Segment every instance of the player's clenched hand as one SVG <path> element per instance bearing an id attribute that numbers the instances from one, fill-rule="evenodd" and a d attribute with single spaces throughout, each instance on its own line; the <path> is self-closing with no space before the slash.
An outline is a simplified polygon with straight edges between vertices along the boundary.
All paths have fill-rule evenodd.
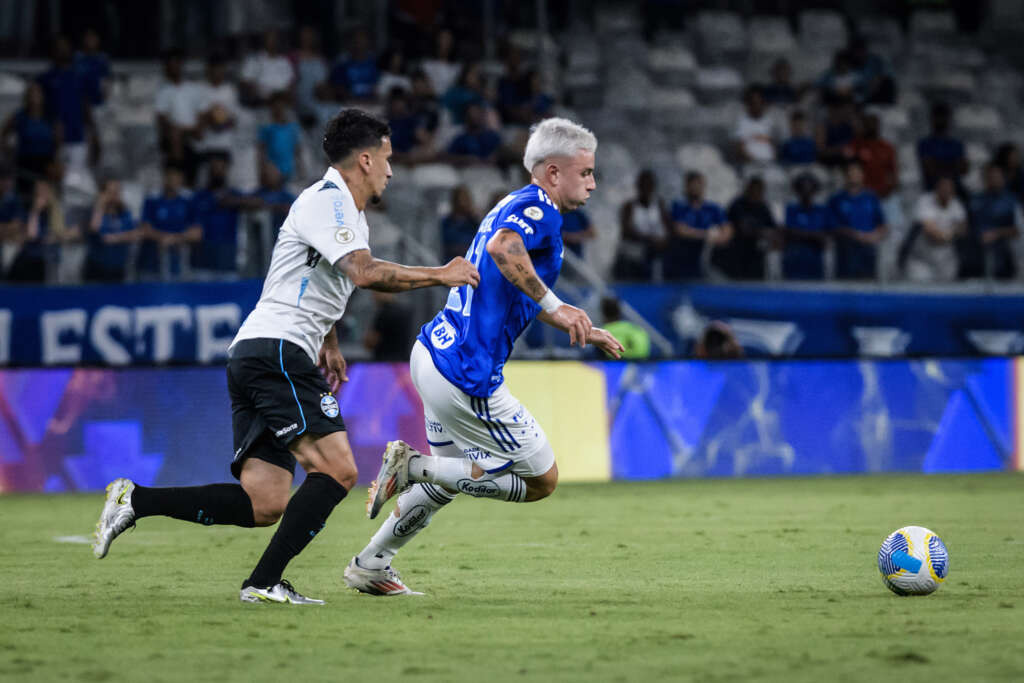
<path id="1" fill-rule="evenodd" d="M 595 345 L 602 351 L 616 359 L 621 359 L 621 354 L 624 350 L 624 346 L 609 332 L 603 328 L 593 327 L 587 341 Z"/>
<path id="2" fill-rule="evenodd" d="M 337 393 L 343 383 L 348 381 L 347 372 L 347 364 L 340 351 L 337 347 L 324 344 L 321 349 L 319 355 L 318 365 L 333 393 Z"/>
<path id="3" fill-rule="evenodd" d="M 479 285 L 480 277 L 479 273 L 474 265 L 462 257 L 456 257 L 441 268 L 441 280 L 444 286 L 456 287 L 468 284 L 474 287 Z"/>
<path id="4" fill-rule="evenodd" d="M 562 304 L 551 316 L 556 323 L 564 328 L 569 333 L 571 345 L 585 346 L 593 328 L 592 322 L 585 311 L 567 304 Z"/>

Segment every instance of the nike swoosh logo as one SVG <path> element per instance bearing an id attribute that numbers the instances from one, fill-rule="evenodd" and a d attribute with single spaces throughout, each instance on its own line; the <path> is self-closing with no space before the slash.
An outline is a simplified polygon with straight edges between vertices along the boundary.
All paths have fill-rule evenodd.
<path id="1" fill-rule="evenodd" d="M 115 502 L 119 505 L 123 505 L 124 503 L 124 497 L 127 492 L 127 487 L 125 487 L 118 496 Z"/>

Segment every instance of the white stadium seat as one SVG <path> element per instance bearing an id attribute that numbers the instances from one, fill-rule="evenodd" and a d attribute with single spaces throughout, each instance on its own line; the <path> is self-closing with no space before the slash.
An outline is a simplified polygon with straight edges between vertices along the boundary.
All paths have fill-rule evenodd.
<path id="1" fill-rule="evenodd" d="M 749 43 L 753 53 L 761 55 L 782 55 L 790 52 L 797 47 L 795 38 L 789 23 L 785 18 L 773 16 L 753 16 L 750 21 L 748 27 Z"/>

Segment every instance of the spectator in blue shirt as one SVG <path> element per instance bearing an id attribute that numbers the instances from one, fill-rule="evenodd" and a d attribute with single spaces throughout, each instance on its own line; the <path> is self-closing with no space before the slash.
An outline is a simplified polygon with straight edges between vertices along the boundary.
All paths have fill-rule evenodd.
<path id="1" fill-rule="evenodd" d="M 451 206 L 450 213 L 442 218 L 441 225 L 442 249 L 446 262 L 458 256 L 466 256 L 470 245 L 478 231 L 480 218 L 474 206 L 472 196 L 466 185 L 459 185 L 452 190 L 450 202 Z"/>
<path id="2" fill-rule="evenodd" d="M 940 177 L 947 176 L 956 179 L 958 193 L 962 194 L 963 187 L 960 181 L 961 176 L 967 172 L 968 166 L 963 143 L 951 135 L 952 113 L 949 105 L 940 101 L 932 106 L 930 115 L 931 121 L 931 134 L 917 143 L 917 155 L 920 163 L 925 189 L 932 190 Z"/>
<path id="3" fill-rule="evenodd" d="M 561 230 L 564 246 L 578 257 L 583 258 L 583 247 L 585 243 L 596 238 L 597 234 L 588 215 L 581 208 L 562 214 L 563 220 Z"/>
<path id="4" fill-rule="evenodd" d="M 341 100 L 352 98 L 361 99 L 370 99 L 374 97 L 379 74 L 376 57 L 372 54 L 369 35 L 361 29 L 354 32 L 351 38 L 349 53 L 332 68 L 329 78 L 330 84 L 334 87 L 336 99 Z"/>
<path id="5" fill-rule="evenodd" d="M 183 189 L 184 174 L 181 168 L 172 164 L 166 164 L 164 170 L 164 181 L 161 193 L 147 198 L 142 206 L 141 227 L 144 237 L 140 247 L 138 259 L 138 271 L 144 274 L 166 276 L 180 274 L 181 268 L 177 247 L 194 244 L 202 240 L 202 229 L 195 221 L 192 204 Z M 160 264 L 160 251 L 169 249 L 169 270 L 163 273 Z"/>
<path id="6" fill-rule="evenodd" d="M 111 74 L 109 59 L 107 55 L 100 50 L 100 37 L 96 30 L 90 27 L 85 30 L 82 37 L 82 49 L 74 56 L 74 66 L 81 76 L 85 84 L 85 90 L 90 102 L 94 106 L 102 105 L 105 99 L 107 84 Z"/>
<path id="7" fill-rule="evenodd" d="M 970 217 L 974 234 L 983 247 L 984 255 L 984 272 L 986 276 L 1001 279 L 1012 279 L 1017 271 L 1016 260 L 1014 254 L 1014 243 L 1019 237 L 1022 224 L 1021 209 L 1012 192 L 1007 189 L 1003 172 L 995 163 L 988 163 L 984 170 L 984 190 L 970 199 Z"/>
<path id="8" fill-rule="evenodd" d="M 58 36 L 54 41 L 52 66 L 38 78 L 38 82 L 42 85 L 45 95 L 47 117 L 62 123 L 62 143 L 84 151 L 87 138 L 92 129 L 91 110 L 87 81 L 73 65 L 71 44 L 66 37 Z"/>
<path id="9" fill-rule="evenodd" d="M 412 95 L 399 87 L 395 87 L 389 92 L 386 108 L 386 112 L 391 132 L 391 141 L 393 153 L 393 163 L 424 161 L 432 155 L 432 134 L 428 129 L 428 122 L 412 110 Z"/>
<path id="10" fill-rule="evenodd" d="M 298 124 L 289 118 L 288 109 L 288 94 L 281 92 L 271 96 L 270 108 L 272 122 L 260 128 L 259 137 L 261 158 L 274 164 L 287 182 L 298 171 L 297 153 L 301 136 L 301 130 Z"/>
<path id="11" fill-rule="evenodd" d="M 784 164 L 807 164 L 814 163 L 817 159 L 817 148 L 815 140 L 810 134 L 807 128 L 806 116 L 803 111 L 795 110 L 790 114 L 790 136 L 782 143 L 779 153 L 779 161 Z"/>
<path id="12" fill-rule="evenodd" d="M 853 35 L 847 47 L 847 52 L 852 68 L 856 72 L 858 80 L 857 91 L 857 100 L 865 104 L 895 104 L 896 92 L 895 82 L 884 60 L 878 55 L 869 51 L 867 42 L 864 36 Z"/>
<path id="13" fill-rule="evenodd" d="M 713 248 L 728 244 L 732 237 L 732 228 L 721 206 L 704 200 L 705 180 L 701 172 L 689 171 L 685 178 L 685 199 L 673 201 L 670 211 L 673 227 L 664 261 L 664 279 L 692 279 L 702 276 L 701 259 L 706 244 Z"/>
<path id="14" fill-rule="evenodd" d="M 1018 201 L 1024 199 L 1024 169 L 1021 158 L 1020 150 L 1014 142 L 1006 142 L 999 145 L 994 154 L 992 161 L 1003 171 L 1006 187 L 1018 197 Z"/>
<path id="15" fill-rule="evenodd" d="M 108 179 L 104 182 L 94 205 L 90 220 L 87 243 L 88 247 L 85 269 L 85 280 L 97 282 L 119 282 L 125 279 L 129 247 L 130 243 L 139 241 L 143 235 L 130 211 L 123 202 L 120 181 L 116 179 Z"/>
<path id="16" fill-rule="evenodd" d="M 239 199 L 244 194 L 228 186 L 230 157 L 227 153 L 215 152 L 208 155 L 208 185 L 192 194 L 190 201 L 193 220 L 202 228 L 202 241 L 193 245 L 192 254 L 192 266 L 197 269 L 222 273 L 230 273 L 236 271 L 237 240 Z"/>
<path id="17" fill-rule="evenodd" d="M 832 225 L 831 213 L 826 205 L 815 202 L 815 196 L 820 188 L 819 183 L 815 177 L 809 173 L 802 173 L 793 180 L 793 189 L 798 201 L 789 203 L 786 208 L 784 232 L 785 244 L 783 255 L 783 273 L 785 278 L 803 280 L 821 280 L 824 276 L 824 252 Z"/>
<path id="18" fill-rule="evenodd" d="M 461 164 L 484 163 L 493 163 L 496 159 L 501 142 L 501 136 L 495 131 L 487 128 L 486 119 L 486 113 L 482 105 L 473 103 L 466 108 L 465 126 L 463 132 L 456 136 L 450 145 L 448 151 L 453 163 Z"/>
<path id="19" fill-rule="evenodd" d="M 836 238 L 836 277 L 842 279 L 873 279 L 876 274 L 877 245 L 883 240 L 887 232 L 887 227 L 880 203 L 876 195 L 865 187 L 863 169 L 859 162 L 849 162 L 845 168 L 846 187 L 832 197 L 829 204 Z"/>
<path id="20" fill-rule="evenodd" d="M 0 139 L 4 148 L 10 147 L 9 139 L 12 135 L 17 138 L 13 156 L 16 166 L 22 175 L 18 182 L 18 189 L 22 197 L 28 197 L 35 179 L 43 176 L 48 165 L 56 158 L 62 137 L 61 124 L 46 114 L 43 88 L 38 82 L 31 82 L 25 89 L 23 106 L 8 118 L 0 132 Z"/>
<path id="21" fill-rule="evenodd" d="M 275 235 L 286 218 L 289 211 L 296 198 L 293 194 L 285 188 L 285 180 L 282 174 L 271 164 L 265 164 L 261 170 L 259 186 L 253 195 L 259 202 L 259 210 L 270 210 Z"/>
<path id="22" fill-rule="evenodd" d="M 849 146 L 854 140 L 856 132 L 855 128 L 856 112 L 851 99 L 844 97 L 835 97 L 828 102 L 825 119 L 819 124 L 816 137 L 818 160 L 823 164 L 831 166 L 837 166 L 845 164 L 850 159 Z"/>
<path id="23" fill-rule="evenodd" d="M 453 122 L 460 125 L 464 123 L 467 108 L 472 104 L 486 105 L 489 101 L 486 96 L 480 64 L 475 61 L 464 65 L 457 82 L 442 95 L 441 104 L 449 110 Z"/>

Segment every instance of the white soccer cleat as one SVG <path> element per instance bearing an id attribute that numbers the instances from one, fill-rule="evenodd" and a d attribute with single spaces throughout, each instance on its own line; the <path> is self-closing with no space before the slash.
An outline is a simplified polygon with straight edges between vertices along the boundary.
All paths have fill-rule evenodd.
<path id="1" fill-rule="evenodd" d="M 93 547 L 93 552 L 97 559 L 105 557 L 113 540 L 128 528 L 135 526 L 135 513 L 131 503 L 131 497 L 135 486 L 133 482 L 125 478 L 119 478 L 109 484 L 106 488 L 106 501 L 95 529 Z"/>
<path id="2" fill-rule="evenodd" d="M 424 595 L 423 593 L 413 591 L 406 586 L 398 572 L 389 566 L 382 569 L 367 569 L 360 566 L 355 556 L 344 570 L 344 580 L 347 586 L 363 593 L 379 596 L 408 595 Z"/>
<path id="3" fill-rule="evenodd" d="M 368 492 L 367 511 L 369 519 L 374 519 L 379 513 L 381 508 L 388 500 L 409 487 L 410 483 L 408 474 L 410 458 L 421 454 L 403 441 L 398 440 L 389 442 L 383 455 L 383 462 L 376 478 L 371 484 Z"/>
<path id="4" fill-rule="evenodd" d="M 278 584 L 265 588 L 261 588 L 254 586 L 248 586 L 241 589 L 240 594 L 240 601 L 251 603 L 268 603 L 302 605 L 324 605 L 326 601 L 307 597 L 298 593 L 287 580 L 282 579 Z"/>

